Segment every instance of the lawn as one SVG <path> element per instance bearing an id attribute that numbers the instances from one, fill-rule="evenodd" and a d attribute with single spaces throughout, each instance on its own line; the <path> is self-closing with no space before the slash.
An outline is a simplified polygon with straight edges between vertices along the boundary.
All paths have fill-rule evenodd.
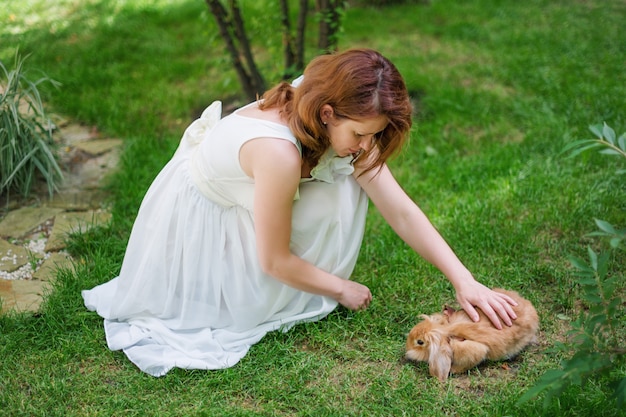
<path id="1" fill-rule="evenodd" d="M 486 284 L 518 290 L 535 304 L 541 319 L 540 341 L 512 361 L 486 363 L 442 384 L 428 375 L 427 366 L 402 360 L 406 335 L 421 314 L 438 311 L 444 303 L 454 303 L 453 289 L 443 276 L 411 251 L 370 207 L 365 240 L 353 278 L 369 286 L 375 297 L 369 310 L 354 313 L 340 308 L 320 322 L 300 325 L 286 333 L 270 333 L 235 367 L 217 372 L 175 370 L 160 379 L 140 373 L 121 353 L 107 350 L 101 319 L 83 307 L 80 292 L 117 275 L 132 222 L 147 187 L 172 154 L 185 127 L 214 99 L 235 105 L 243 103 L 237 80 L 206 4 L 199 0 L 29 0 L 8 2 L 0 8 L 0 60 L 11 64 L 16 50 L 29 55 L 27 65 L 62 83 L 60 89 L 43 88 L 49 110 L 89 125 L 126 141 L 120 169 L 109 181 L 114 220 L 111 227 L 76 237 L 69 248 L 78 261 L 75 274 L 63 270 L 39 314 L 0 316 L 0 416 L 450 416 L 595 415 L 621 416 L 604 378 L 571 387 L 544 409 L 541 399 L 517 406 L 516 401 L 547 370 L 557 368 L 565 356 L 551 348 L 564 339 L 573 319 L 585 308 L 568 256 L 584 257 L 588 244 L 599 250 L 608 245 L 601 239 L 589 237 L 596 217 L 623 227 L 626 223 L 625 180 L 614 172 L 625 167 L 617 159 L 591 152 L 569 159 L 561 150 L 570 141 L 592 137 L 588 125 L 606 122 L 621 133 L 626 131 L 626 4 L 621 0 L 467 0 L 433 0 L 378 9 L 355 5 L 347 9 L 339 48 L 363 46 L 377 49 L 394 61 L 404 76 L 415 103 L 415 126 L 404 152 L 389 164 L 401 184 L 422 208 L 477 278 Z M 261 67 L 270 84 L 279 78 L 281 67 L 279 22 L 271 1 L 247 2 L 243 9 Z M 618 252 L 611 257 L 611 272 L 623 280 L 626 257 Z M 308 59 L 315 54 L 314 24 L 311 18 Z M 613 376 L 626 376 L 626 369 L 617 367 Z"/>

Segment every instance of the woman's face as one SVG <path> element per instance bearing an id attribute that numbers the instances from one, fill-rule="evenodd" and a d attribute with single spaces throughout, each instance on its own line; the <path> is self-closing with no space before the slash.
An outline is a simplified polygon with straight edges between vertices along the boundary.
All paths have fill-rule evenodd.
<path id="1" fill-rule="evenodd" d="M 325 122 L 332 148 L 339 156 L 343 157 L 358 153 L 362 150 L 367 151 L 372 148 L 376 136 L 384 130 L 388 123 L 387 117 L 381 115 L 367 119 L 355 120 L 343 118 L 337 118 L 332 111 L 332 107 L 329 106 L 331 111 L 322 112 L 322 121 Z"/>

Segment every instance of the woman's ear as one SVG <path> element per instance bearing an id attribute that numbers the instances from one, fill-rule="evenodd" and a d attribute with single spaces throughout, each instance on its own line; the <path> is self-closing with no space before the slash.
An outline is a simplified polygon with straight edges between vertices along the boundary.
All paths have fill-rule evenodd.
<path id="1" fill-rule="evenodd" d="M 326 123 L 330 122 L 334 115 L 334 110 L 332 106 L 328 104 L 324 104 L 320 109 L 320 118 L 323 124 L 328 124 Z"/>

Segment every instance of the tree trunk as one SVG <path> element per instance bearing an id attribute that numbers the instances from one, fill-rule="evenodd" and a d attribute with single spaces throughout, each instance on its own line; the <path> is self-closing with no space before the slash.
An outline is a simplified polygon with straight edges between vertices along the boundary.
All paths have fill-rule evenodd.
<path id="1" fill-rule="evenodd" d="M 252 80 L 253 86 L 256 90 L 254 99 L 257 99 L 256 95 L 262 95 L 265 91 L 265 82 L 257 67 L 253 56 L 248 38 L 245 32 L 245 28 L 238 4 L 238 0 L 230 0 L 231 10 L 233 18 L 235 33 L 240 45 L 240 52 L 243 54 L 248 66 L 248 72 Z"/>
<path id="2" fill-rule="evenodd" d="M 220 34 L 223 39 L 244 92 L 249 100 L 254 100 L 265 91 L 265 84 L 262 76 L 258 70 L 254 61 L 249 42 L 245 33 L 243 22 L 236 0 L 230 0 L 231 12 L 230 16 L 220 0 L 206 0 L 207 5 L 214 16 L 218 25 Z M 246 68 L 242 59 L 242 54 L 245 59 Z"/>
<path id="3" fill-rule="evenodd" d="M 319 15 L 320 22 L 319 25 L 319 39 L 318 46 L 320 50 L 328 53 L 331 52 L 336 51 L 338 43 L 338 34 L 339 30 L 343 4 L 344 0 L 316 0 L 316 8 Z"/>
<path id="4" fill-rule="evenodd" d="M 296 56 L 295 61 L 295 65 L 297 72 L 301 72 L 304 68 L 305 64 L 304 54 L 305 44 L 305 33 L 308 10 L 309 0 L 300 0 L 300 9 L 298 15 L 296 40 L 295 51 Z"/>
<path id="5" fill-rule="evenodd" d="M 239 6 L 239 0 L 205 0 L 218 25 L 220 35 L 224 41 L 243 90 L 249 100 L 254 100 L 265 91 L 265 82 L 255 63 L 249 40 L 246 34 L 244 23 Z M 305 61 L 304 57 L 306 24 L 309 7 L 309 0 L 299 0 L 299 7 L 295 37 L 292 35 L 289 10 L 288 0 L 280 0 L 281 23 L 283 32 L 283 41 L 285 68 L 282 79 L 287 79 L 299 73 L 304 69 Z M 332 52 L 337 49 L 338 37 L 345 0 L 315 0 L 316 11 L 319 18 L 319 33 L 318 48 L 324 52 Z"/>
<path id="6" fill-rule="evenodd" d="M 284 65 L 283 79 L 287 79 L 291 77 L 294 69 L 295 60 L 296 60 L 294 49 L 294 42 L 291 33 L 291 28 L 289 14 L 288 0 L 280 0 L 281 16 L 281 21 L 283 34 L 282 38 L 284 55 Z"/>

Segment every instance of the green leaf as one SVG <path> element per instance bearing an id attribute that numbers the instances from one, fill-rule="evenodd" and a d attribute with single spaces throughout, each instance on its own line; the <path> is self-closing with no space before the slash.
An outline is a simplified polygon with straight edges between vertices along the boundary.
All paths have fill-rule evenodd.
<path id="1" fill-rule="evenodd" d="M 595 271 L 597 271 L 598 267 L 598 260 L 597 255 L 589 245 L 587 248 L 591 268 Z"/>
<path id="2" fill-rule="evenodd" d="M 611 300 L 610 301 L 606 311 L 608 311 L 610 316 L 614 316 L 622 302 L 621 298 L 615 298 Z"/>
<path id="3" fill-rule="evenodd" d="M 609 143 L 614 144 L 615 144 L 616 135 L 614 130 L 609 126 L 605 123 L 604 124 L 602 131 L 603 136 Z"/>
<path id="4" fill-rule="evenodd" d="M 614 389 L 613 397 L 617 400 L 617 406 L 622 409 L 626 402 L 626 378 L 622 378 L 621 380 L 615 381 L 610 384 Z"/>
<path id="5" fill-rule="evenodd" d="M 599 153 L 609 155 L 621 155 L 621 153 L 613 149 L 607 148 L 608 149 L 604 149 L 600 151 L 599 152 Z"/>
<path id="6" fill-rule="evenodd" d="M 598 265 L 597 269 L 599 277 L 602 281 L 606 277 L 608 273 L 608 269 L 610 254 L 609 252 L 603 252 L 599 255 L 598 260 Z"/>
<path id="7" fill-rule="evenodd" d="M 599 229 L 610 234 L 617 234 L 617 232 L 615 228 L 609 223 L 603 220 L 598 219 L 594 219 L 595 222 Z"/>
<path id="8" fill-rule="evenodd" d="M 600 142 L 594 141 L 583 141 L 587 144 L 583 146 L 582 143 L 579 143 L 580 146 L 578 148 L 571 151 L 568 157 L 572 158 L 578 155 L 587 150 L 595 148 L 601 146 Z M 574 148 L 574 146 L 573 146 L 566 150 L 565 151 L 570 151 L 570 150 Z"/>
<path id="9" fill-rule="evenodd" d="M 564 146 L 562 152 L 566 152 L 574 148 L 576 148 L 584 144 L 594 144 L 598 145 L 599 141 L 595 139 L 584 139 L 582 140 L 577 140 L 567 144 Z"/>
<path id="10" fill-rule="evenodd" d="M 595 287 L 597 282 L 595 278 L 581 278 L 576 281 L 581 285 L 587 286 L 591 286 Z"/>
<path id="11" fill-rule="evenodd" d="M 599 231 L 594 231 L 596 232 L 591 232 L 586 234 L 585 236 L 590 237 L 597 237 L 601 236 L 602 237 L 611 236 L 611 234 L 605 232 Z"/>
<path id="12" fill-rule="evenodd" d="M 617 142 L 618 146 L 621 150 L 626 151 L 626 134 L 622 134 L 618 139 Z"/>
<path id="13" fill-rule="evenodd" d="M 547 394 L 546 402 L 554 395 L 558 395 L 568 383 L 565 379 L 566 373 L 561 370 L 548 370 L 539 378 L 535 385 L 523 394 L 517 401 L 517 405 L 521 405 L 535 398 L 544 391 L 548 390 L 552 393 Z"/>
<path id="14" fill-rule="evenodd" d="M 604 280 L 602 284 L 603 286 L 603 290 L 605 298 L 610 298 L 620 282 L 621 281 L 618 281 L 616 277 L 611 277 L 613 278 L 608 278 Z"/>
<path id="15" fill-rule="evenodd" d="M 602 298 L 595 294 L 588 293 L 584 295 L 583 298 L 589 302 L 594 304 L 597 303 L 602 303 Z"/>
<path id="16" fill-rule="evenodd" d="M 594 271 L 585 261 L 577 257 L 573 256 L 569 256 L 568 258 L 571 264 L 577 269 L 581 271 L 589 273 L 593 273 Z"/>
<path id="17" fill-rule="evenodd" d="M 589 126 L 589 130 L 593 133 L 599 138 L 601 139 L 603 137 L 602 130 L 602 125 L 598 125 L 600 124 L 596 125 L 591 125 Z"/>
<path id="18" fill-rule="evenodd" d="M 591 330 L 592 332 L 596 332 L 598 328 L 602 328 L 605 327 L 604 324 L 607 320 L 607 316 L 603 314 L 598 314 L 588 319 L 587 323 L 586 324 L 586 328 Z"/>

